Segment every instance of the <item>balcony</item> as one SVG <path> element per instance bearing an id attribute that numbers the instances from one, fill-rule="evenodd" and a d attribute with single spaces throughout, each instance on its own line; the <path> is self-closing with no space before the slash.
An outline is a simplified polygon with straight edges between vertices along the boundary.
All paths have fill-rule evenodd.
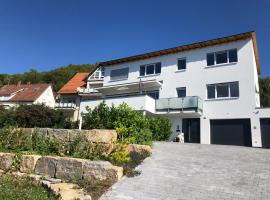
<path id="1" fill-rule="evenodd" d="M 56 103 L 55 106 L 55 108 L 60 109 L 76 109 L 77 107 L 75 103 L 65 103 L 59 102 L 61 103 Z"/>
<path id="2" fill-rule="evenodd" d="M 78 88 L 78 93 L 88 94 L 93 93 L 98 93 L 98 91 L 96 89 L 92 88 Z"/>
<path id="3" fill-rule="evenodd" d="M 133 96 L 115 97 L 103 99 L 93 100 L 85 101 L 81 102 L 81 110 L 82 112 L 86 112 L 86 107 L 93 108 L 97 106 L 103 101 L 109 106 L 113 106 L 111 105 L 117 106 L 123 103 L 125 103 L 133 109 L 139 111 L 146 111 L 150 113 L 155 113 L 155 100 L 147 95 L 135 95 L 137 96 Z"/>
<path id="4" fill-rule="evenodd" d="M 202 113 L 203 109 L 203 101 L 200 97 L 196 96 L 189 96 L 191 97 L 175 98 L 164 98 L 156 100 L 156 112 L 161 114 L 165 112 L 166 113 L 180 113 L 178 112 L 185 113 Z"/>

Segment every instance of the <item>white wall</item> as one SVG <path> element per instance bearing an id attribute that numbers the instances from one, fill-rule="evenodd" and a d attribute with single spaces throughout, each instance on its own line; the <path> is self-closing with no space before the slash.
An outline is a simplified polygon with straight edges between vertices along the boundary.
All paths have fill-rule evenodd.
<path id="1" fill-rule="evenodd" d="M 105 68 L 104 86 L 134 82 L 138 82 L 140 78 L 143 80 L 147 80 L 155 78 L 159 81 L 164 81 L 160 93 L 160 98 L 177 97 L 176 87 L 186 87 L 187 96 L 200 96 L 204 101 L 204 112 L 201 118 L 201 142 L 208 144 L 210 143 L 210 119 L 217 119 L 251 118 L 252 127 L 258 126 L 258 121 L 253 118 L 254 114 L 254 109 L 259 106 L 259 100 L 258 89 L 256 94 L 256 87 L 258 88 L 258 78 L 252 41 L 251 39 L 247 39 L 234 42 L 193 50 L 157 57 L 149 59 L 106 67 Z M 232 82 L 235 81 L 239 81 L 240 97 L 235 99 L 227 100 L 206 100 L 206 85 L 210 84 L 226 82 Z M 226 64 L 215 67 L 207 67 L 206 60 L 206 53 L 219 51 L 238 48 L 238 62 L 235 64 Z M 154 63 L 157 62 L 162 62 L 161 74 L 148 77 L 139 77 L 139 66 L 145 64 Z M 127 80 L 117 81 L 110 81 L 110 71 L 114 69 L 124 68 L 125 67 L 129 67 L 129 76 Z M 177 71 L 177 58 L 187 58 L 187 69 L 183 71 Z M 253 146 L 260 146 L 260 135 L 256 129 L 252 129 Z M 175 119 L 171 120 L 176 124 Z"/>
<path id="2" fill-rule="evenodd" d="M 155 112 L 155 100 L 148 96 L 144 95 L 140 96 L 135 96 L 116 98 L 109 98 L 105 100 L 105 101 L 108 106 L 112 106 L 114 103 L 114 106 L 117 106 L 123 103 L 127 103 L 129 106 L 135 110 L 146 111 L 153 113 Z M 93 108 L 99 105 L 103 100 L 90 100 L 86 101 L 82 101 L 81 104 L 80 111 L 84 113 L 87 112 L 86 109 L 87 105 L 89 108 Z"/>
<path id="3" fill-rule="evenodd" d="M 50 85 L 40 96 L 34 103 L 35 104 L 44 104 L 49 107 L 54 108 L 55 104 L 55 100 L 52 88 Z"/>

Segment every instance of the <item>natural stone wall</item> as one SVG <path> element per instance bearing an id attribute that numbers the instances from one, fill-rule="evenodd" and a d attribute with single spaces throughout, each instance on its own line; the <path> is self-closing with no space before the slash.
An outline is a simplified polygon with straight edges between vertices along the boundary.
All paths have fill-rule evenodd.
<path id="1" fill-rule="evenodd" d="M 0 153 L 0 169 L 5 171 L 10 169 L 12 166 L 13 161 L 15 158 L 15 154 L 9 153 Z"/>
<path id="2" fill-rule="evenodd" d="M 19 128 L 19 130 L 21 130 L 23 134 L 32 134 L 35 132 L 44 137 L 47 137 L 52 138 L 58 142 L 65 144 L 65 143 L 74 141 L 76 138 L 80 137 L 80 139 L 84 142 L 98 144 L 102 146 L 103 148 L 104 154 L 109 154 L 112 152 L 114 144 L 117 140 L 117 134 L 115 130 L 101 129 L 84 130 L 72 129 L 63 129 L 41 128 Z"/>
<path id="3" fill-rule="evenodd" d="M 130 155 L 133 156 L 147 156 L 151 154 L 152 152 L 152 150 L 150 146 L 146 145 L 130 144 L 127 148 Z"/>
<path id="4" fill-rule="evenodd" d="M 74 141 L 74 139 L 78 136 L 85 136 L 87 142 L 99 143 L 110 144 L 116 142 L 117 138 L 117 134 L 115 130 L 103 129 L 82 130 L 74 129 L 62 129 L 42 128 L 20 128 L 20 131 L 21 129 L 23 133 L 28 133 L 30 134 L 36 132 L 44 136 L 51 137 L 53 137 L 59 141 L 65 142 L 70 141 Z"/>
<path id="5" fill-rule="evenodd" d="M 33 173 L 47 177 L 56 178 L 66 180 L 74 180 L 83 179 L 89 181 L 104 181 L 112 183 L 117 182 L 123 175 L 123 168 L 112 165 L 110 162 L 106 161 L 89 161 L 91 160 L 73 158 L 52 156 L 26 155 L 21 156 L 21 162 L 19 168 L 20 172 L 27 173 Z M 10 169 L 15 158 L 15 154 L 9 153 L 0 153 L 0 170 L 6 171 Z"/>
<path id="6" fill-rule="evenodd" d="M 20 171 L 24 173 L 30 173 L 34 172 L 36 164 L 38 159 L 42 157 L 39 155 L 23 155 L 21 159 Z"/>

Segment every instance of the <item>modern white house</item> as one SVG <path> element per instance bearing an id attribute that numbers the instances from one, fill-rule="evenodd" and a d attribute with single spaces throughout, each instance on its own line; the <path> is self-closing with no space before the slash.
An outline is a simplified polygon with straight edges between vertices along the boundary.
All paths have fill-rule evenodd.
<path id="1" fill-rule="evenodd" d="M 270 109 L 260 107 L 258 76 L 260 69 L 255 31 L 234 35 L 157 51 L 99 63 L 94 70 L 103 75 L 97 77 L 99 84 L 94 86 L 90 84 L 81 92 L 80 112 L 86 112 L 86 106 L 93 108 L 104 100 L 109 105 L 118 105 L 124 102 L 134 109 L 142 112 L 146 115 L 161 116 L 169 118 L 172 124 L 173 132 L 170 138 L 171 142 L 180 132 L 183 132 L 185 142 L 208 144 L 218 144 L 263 147 L 270 147 Z M 92 92 L 101 94 L 94 99 L 86 97 L 92 96 Z M 92 72 L 89 77 L 95 78 Z"/>
<path id="2" fill-rule="evenodd" d="M 51 85 L 49 84 L 23 84 L 19 83 L 15 85 L 6 85 L 1 88 L 0 89 L 0 105 L 5 107 L 8 108 L 24 104 L 25 105 L 39 104 L 43 104 L 49 107 L 54 108 L 55 104 L 55 100 L 53 90 Z"/>

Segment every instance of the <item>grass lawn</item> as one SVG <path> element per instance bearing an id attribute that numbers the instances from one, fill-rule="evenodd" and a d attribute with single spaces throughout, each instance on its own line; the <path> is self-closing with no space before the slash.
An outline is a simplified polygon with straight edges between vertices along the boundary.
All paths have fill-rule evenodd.
<path id="1" fill-rule="evenodd" d="M 22 178 L 14 177 L 10 175 L 4 175 L 0 176 L 0 199 L 3 200 L 57 200 L 58 198 L 51 194 L 44 188 L 41 186 L 34 183 L 26 178 Z"/>

